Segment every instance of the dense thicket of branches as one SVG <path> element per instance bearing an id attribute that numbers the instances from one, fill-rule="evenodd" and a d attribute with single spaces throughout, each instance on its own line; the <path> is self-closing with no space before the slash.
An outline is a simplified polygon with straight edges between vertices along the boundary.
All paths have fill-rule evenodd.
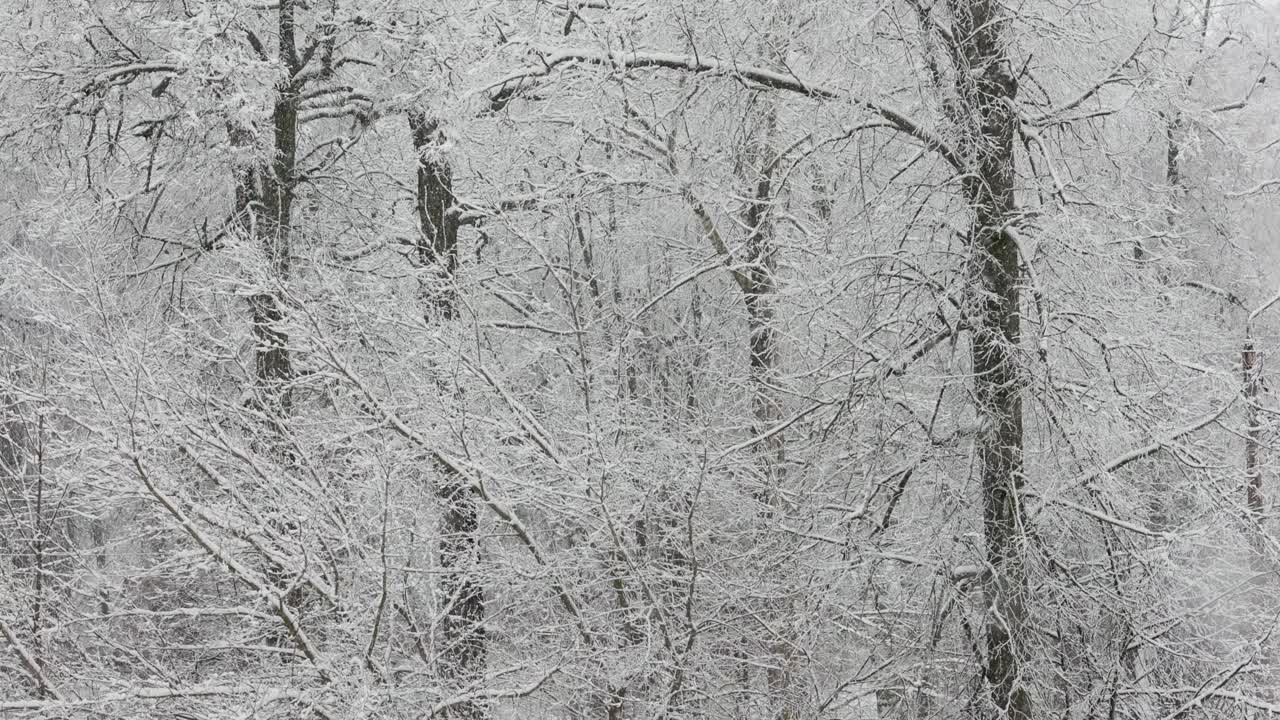
<path id="1" fill-rule="evenodd" d="M 1263 717 L 1280 712 L 1275 646 L 1274 419 L 1266 358 L 1276 345 L 1271 194 L 1277 189 L 1272 5 L 1158 0 L 1152 4 L 979 0 L 515 0 L 5 1 L 0 34 L 0 200 L 0 715 L 39 718 L 161 717 L 814 719 Z"/>

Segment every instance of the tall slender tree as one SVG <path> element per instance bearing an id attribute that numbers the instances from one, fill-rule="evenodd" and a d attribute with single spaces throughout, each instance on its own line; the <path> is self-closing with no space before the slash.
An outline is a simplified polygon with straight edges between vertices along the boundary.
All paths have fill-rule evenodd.
<path id="1" fill-rule="evenodd" d="M 434 464 L 439 475 L 437 495 L 441 503 L 443 517 L 438 555 L 442 571 L 439 595 L 445 600 L 441 642 L 443 647 L 438 663 L 441 675 L 458 691 L 466 691 L 483 677 L 486 658 L 484 590 L 476 575 L 479 552 L 479 515 L 476 499 L 466 479 L 447 465 L 439 462 Z M 442 156 L 444 136 L 438 122 L 419 110 L 410 110 L 407 118 L 416 160 L 416 190 L 415 207 L 418 224 L 417 257 L 426 271 L 423 292 L 428 323 L 451 321 L 459 316 L 457 290 L 459 209 L 453 190 L 452 168 Z M 445 708 L 442 717 L 472 720 L 489 717 L 484 700 L 468 699 Z"/>
<path id="2" fill-rule="evenodd" d="M 1019 367 L 1021 336 L 1021 263 L 1013 228 L 1016 218 L 1014 142 L 1019 122 L 1016 106 L 1018 83 L 1009 53 L 1010 16 L 1000 0 L 950 0 L 956 83 L 963 150 L 971 167 L 961 181 L 972 217 L 967 233 L 973 331 L 970 339 L 975 399 L 983 426 L 977 449 L 983 501 L 983 529 L 990 574 L 986 628 L 986 675 L 994 705 L 1011 720 L 1030 720 L 1032 711 L 1025 660 L 1028 627 L 1025 522 L 1021 493 L 1024 483 L 1023 374 Z"/>

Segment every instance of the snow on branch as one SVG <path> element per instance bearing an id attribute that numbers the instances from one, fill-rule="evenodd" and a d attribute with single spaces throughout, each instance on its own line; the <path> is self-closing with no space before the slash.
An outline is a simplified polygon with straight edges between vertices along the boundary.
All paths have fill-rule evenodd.
<path id="1" fill-rule="evenodd" d="M 145 700 L 161 701 L 182 698 L 251 696 L 259 700 L 260 704 L 285 700 L 297 700 L 304 697 L 303 691 L 280 688 L 267 688 L 251 685 L 214 685 L 210 684 L 185 687 L 137 687 L 123 692 L 77 700 L 70 700 L 59 697 L 49 700 L 30 700 L 0 701 L 0 711 L 52 711 L 79 706 L 108 706 L 130 701 Z M 315 711 L 324 718 L 332 716 L 315 706 Z"/>
<path id="2" fill-rule="evenodd" d="M 956 332 L 953 328 L 948 327 L 940 330 L 914 344 L 903 356 L 894 361 L 879 361 L 870 369 L 861 371 L 850 376 L 852 385 L 880 381 L 889 377 L 903 374 L 908 366 L 926 355 L 931 350 Z M 729 447 L 718 453 L 713 462 L 714 467 L 724 467 L 728 459 L 737 453 L 750 449 L 774 436 L 823 407 L 844 407 L 849 400 L 840 398 L 831 398 L 816 401 L 789 417 L 766 429 L 761 433 Z"/>
<path id="3" fill-rule="evenodd" d="M 87 95 L 103 90 L 114 85 L 126 84 L 142 75 L 154 73 L 180 73 L 184 71 L 182 67 L 173 63 L 161 62 L 133 63 L 112 67 L 97 74 L 88 82 L 81 87 L 80 92 Z"/>
<path id="4" fill-rule="evenodd" d="M 456 204 L 447 209 L 447 213 L 455 218 L 459 226 L 475 225 L 487 219 L 506 212 L 539 210 L 544 206 L 562 200 L 535 193 L 527 193 L 491 201 L 483 201 L 458 198 Z"/>
<path id="5" fill-rule="evenodd" d="M 1177 440 L 1200 430 L 1216 421 L 1236 403 L 1234 397 L 1220 408 L 1201 417 L 1190 424 L 1174 430 L 1163 437 L 1119 455 L 1103 465 L 1080 475 L 1066 487 L 1066 491 L 1078 488 L 1088 488 L 1094 481 L 1131 463 L 1150 456 L 1171 445 Z M 1048 505 L 1055 504 L 1081 512 L 1109 524 L 1140 534 L 1155 537 L 1165 537 L 1163 533 L 1090 509 L 1059 497 L 1051 497 L 1027 491 L 1021 494 L 1027 497 L 1037 497 L 1043 502 L 1029 515 L 1033 518 Z"/>
<path id="6" fill-rule="evenodd" d="M 1033 300 L 1039 315 L 1040 328 L 1037 340 L 1037 345 L 1039 356 L 1043 361 L 1047 356 L 1047 347 L 1046 336 L 1049 331 L 1049 315 L 1044 296 L 1043 287 L 1040 282 L 1025 242 L 1017 228 L 1011 225 L 1005 227 L 1003 233 L 1013 242 L 1022 261 L 1022 265 L 1032 293 Z"/>
<path id="7" fill-rule="evenodd" d="M 651 51 L 612 51 L 587 48 L 548 48 L 533 46 L 533 50 L 541 64 L 512 74 L 482 89 L 490 99 L 511 97 L 533 79 L 547 76 L 556 68 L 563 65 L 590 64 L 623 69 L 654 68 L 726 76 L 772 89 L 795 93 L 820 100 L 847 100 L 887 120 L 892 127 L 937 152 L 958 172 L 966 172 L 967 165 L 958 153 L 936 134 L 911 119 L 902 111 L 884 104 L 849 96 L 846 92 L 802 79 L 791 73 L 784 73 L 709 56 L 689 55 Z"/>
<path id="8" fill-rule="evenodd" d="M 1046 502 L 1061 506 L 1070 509 L 1124 530 L 1145 536 L 1164 539 L 1168 537 L 1168 533 L 1153 530 L 1135 522 L 1124 520 L 1101 511 L 1095 510 L 1071 501 L 1061 498 L 1048 498 Z M 1022 496 L 1027 497 L 1039 497 L 1036 493 L 1023 491 Z"/>
<path id="9" fill-rule="evenodd" d="M 1277 185 L 1280 185 L 1280 178 L 1273 178 L 1263 181 L 1250 188 L 1239 191 L 1230 191 L 1224 192 L 1224 196 L 1228 198 L 1238 198 L 1256 194 Z"/>
<path id="10" fill-rule="evenodd" d="M 21 660 L 25 669 L 40 689 L 43 692 L 57 700 L 62 700 L 62 696 L 50 682 L 41 669 L 39 664 L 19 640 L 13 630 L 4 620 L 0 618 L 0 633 L 17 654 Z"/>
<path id="11" fill-rule="evenodd" d="M 1146 445 L 1131 450 L 1115 458 L 1103 466 L 1080 476 L 1071 486 L 1076 487 L 1084 487 L 1105 474 L 1113 472 L 1135 461 L 1152 455 L 1180 438 L 1198 431 L 1213 423 L 1235 404 L 1235 399 L 1233 398 L 1220 408 L 1199 418 L 1191 424 L 1175 430 L 1164 437 Z"/>
<path id="12" fill-rule="evenodd" d="M 1228 700 L 1265 712 L 1271 715 L 1280 715 L 1280 703 L 1272 703 L 1260 698 L 1235 691 L 1225 690 L 1221 688 L 1209 689 L 1201 687 L 1149 687 L 1141 686 L 1118 689 L 1118 693 L 1124 695 L 1144 695 L 1160 697 L 1179 695 L 1195 695 L 1202 700 L 1210 697 Z"/>
<path id="13" fill-rule="evenodd" d="M 442 450 L 417 431 L 395 412 L 384 405 L 363 380 L 327 345 L 321 344 L 329 365 L 355 387 L 365 399 L 374 414 L 400 436 L 427 452 L 440 467 L 462 479 L 490 510 L 511 528 L 536 563 L 550 571 L 552 588 L 561 604 L 574 620 L 580 634 L 590 645 L 595 642 L 595 634 L 589 627 L 578 603 L 568 590 L 569 584 L 560 578 L 553 564 L 515 510 L 492 495 L 484 481 L 485 471 L 461 458 L 453 456 Z"/>
<path id="14" fill-rule="evenodd" d="M 1260 315 L 1280 301 L 1280 292 L 1250 312 L 1247 321 L 1250 324 Z"/>
<path id="15" fill-rule="evenodd" d="M 1242 305 L 1240 299 L 1232 292 L 1223 288 L 1204 282 L 1196 280 L 1188 280 L 1181 283 L 1181 287 L 1187 287 L 1200 290 L 1206 293 L 1220 297 L 1227 302 L 1238 306 Z"/>
<path id="16" fill-rule="evenodd" d="M 1075 109 L 1095 95 L 1108 85 L 1123 81 L 1127 79 L 1123 72 L 1137 57 L 1150 35 L 1143 37 L 1134 50 L 1107 75 L 1093 84 L 1070 101 L 1059 107 L 1037 116 L 1028 119 L 1030 123 L 1037 126 L 1053 124 L 1060 121 L 1063 114 Z"/>
<path id="17" fill-rule="evenodd" d="M 255 571 L 240 562 L 214 539 L 205 534 L 187 515 L 174 500 L 160 490 L 137 454 L 133 452 L 126 452 L 125 456 L 130 460 L 138 476 L 154 498 L 179 525 L 207 554 L 229 570 L 257 593 L 280 620 L 292 638 L 325 682 L 330 682 L 333 676 L 295 616 L 290 610 L 281 593 Z"/>
<path id="18" fill-rule="evenodd" d="M 460 354 L 460 358 L 463 365 L 471 372 L 483 378 L 486 382 L 505 402 L 515 415 L 521 427 L 544 454 L 563 470 L 572 470 L 571 466 L 559 451 L 549 434 L 537 419 L 535 415 L 517 399 L 482 365 L 469 359 L 465 354 Z"/>
<path id="19" fill-rule="evenodd" d="M 526 697 L 536 692 L 554 675 L 561 669 L 557 666 L 552 668 L 535 680 L 525 686 L 514 688 L 484 690 L 446 699 L 434 705 L 428 717 L 436 717 L 443 716 L 446 710 L 452 707 L 482 699 L 487 700 Z"/>

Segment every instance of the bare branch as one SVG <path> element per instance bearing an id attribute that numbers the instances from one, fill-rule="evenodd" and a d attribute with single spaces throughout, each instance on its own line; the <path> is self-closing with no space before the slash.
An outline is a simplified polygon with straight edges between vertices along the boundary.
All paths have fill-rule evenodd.
<path id="1" fill-rule="evenodd" d="M 22 662 L 24 667 L 41 691 L 61 702 L 63 698 L 59 692 L 50 682 L 41 669 L 38 663 L 19 640 L 13 630 L 4 620 L 0 618 L 0 633 L 13 648 Z"/>
<path id="2" fill-rule="evenodd" d="M 967 164 L 941 137 L 909 118 L 906 113 L 890 106 L 872 101 L 850 97 L 842 91 L 800 79 L 793 74 L 782 73 L 755 66 L 708 57 L 646 51 L 604 51 L 587 48 L 535 48 L 542 66 L 519 71 L 482 89 L 490 98 L 510 96 L 531 79 L 548 76 L 556 67 L 577 63 L 592 64 L 618 68 L 659 68 L 732 77 L 772 89 L 796 93 L 819 100 L 846 99 L 885 119 L 898 131 L 917 140 L 938 153 L 958 172 L 966 172 Z"/>
<path id="3" fill-rule="evenodd" d="M 179 698 L 239 696 L 250 696 L 258 699 L 259 703 L 276 702 L 284 700 L 296 700 L 304 698 L 304 693 L 298 690 L 279 688 L 267 688 L 247 685 L 202 685 L 186 687 L 139 687 L 123 692 L 79 700 L 13 701 L 0 701 L 0 711 L 51 711 L 63 708 L 91 706 L 108 706 L 135 700 L 169 700 Z"/>
<path id="4" fill-rule="evenodd" d="M 1069 484 L 1068 488 L 1078 488 L 1087 486 L 1100 477 L 1117 470 L 1133 462 L 1150 456 L 1171 445 L 1174 441 L 1200 430 L 1216 421 L 1235 404 L 1235 397 L 1218 409 L 1201 417 L 1192 423 L 1174 430 L 1157 440 L 1142 446 L 1132 449 L 1101 466 L 1080 475 Z"/>
<path id="5" fill-rule="evenodd" d="M 467 484 L 495 514 L 515 532 L 517 537 L 537 563 L 555 574 L 555 570 L 528 529 L 515 511 L 491 495 L 483 480 L 483 471 L 466 461 L 445 453 L 412 428 L 394 412 L 383 405 L 378 398 L 358 376 L 327 346 L 322 346 L 331 366 L 356 387 L 374 412 L 399 435 L 430 454 L 431 458 L 441 466 L 465 480 Z M 573 618 L 581 636 L 587 641 L 593 644 L 595 635 L 590 629 L 577 602 L 569 593 L 565 582 L 557 577 L 552 582 L 552 588 L 563 607 Z"/>
<path id="6" fill-rule="evenodd" d="M 1004 233 L 1014 244 L 1022 261 L 1022 266 L 1031 287 L 1033 300 L 1039 316 L 1040 330 L 1037 345 L 1039 355 L 1043 361 L 1047 356 L 1047 348 L 1046 335 L 1049 330 L 1049 315 L 1047 305 L 1043 296 L 1043 290 L 1025 243 L 1022 238 L 1020 233 L 1014 226 L 1004 227 Z"/>
<path id="7" fill-rule="evenodd" d="M 1239 191 L 1227 191 L 1223 193 L 1224 197 L 1231 198 L 1237 198 L 1244 197 L 1258 193 L 1280 184 L 1280 178 L 1274 178 L 1265 180 L 1248 189 Z"/>
<path id="8" fill-rule="evenodd" d="M 1219 296 L 1229 303 L 1243 307 L 1240 299 L 1233 293 L 1225 289 L 1204 282 L 1193 280 L 1181 282 L 1181 286 L 1200 290 L 1209 294 Z"/>
<path id="9" fill-rule="evenodd" d="M 1030 118 L 1031 124 L 1039 126 L 1053 124 L 1059 120 L 1059 116 L 1076 108 L 1091 98 L 1108 85 L 1126 80 L 1123 71 L 1129 64 L 1133 62 L 1149 38 L 1149 34 L 1144 36 L 1132 52 L 1107 75 L 1088 88 L 1072 100 L 1059 107 L 1037 116 Z"/>
<path id="10" fill-rule="evenodd" d="M 523 687 L 502 689 L 502 688 L 469 693 L 444 700 L 434 705 L 428 716 L 433 717 L 441 716 L 444 711 L 451 707 L 481 699 L 493 699 L 526 697 L 536 692 L 553 676 L 559 671 L 560 667 L 554 667 L 537 679 Z"/>
<path id="11" fill-rule="evenodd" d="M 1163 539 L 1169 537 L 1168 533 L 1153 530 L 1133 521 L 1127 521 L 1097 510 L 1092 509 L 1065 499 L 1056 497 L 1044 500 L 1046 502 L 1074 510 L 1116 527 L 1141 535 Z M 1021 496 L 1035 498 L 1040 496 L 1034 492 L 1024 491 Z"/>
<path id="12" fill-rule="evenodd" d="M 240 563 L 215 540 L 210 538 L 193 523 L 175 501 L 159 490 L 137 455 L 130 452 L 125 455 L 130 459 L 138 475 L 151 494 L 189 536 L 212 557 L 256 591 L 266 602 L 276 616 L 280 619 L 295 642 L 315 667 L 318 673 L 325 682 L 332 681 L 332 673 L 323 663 L 318 653 L 279 592 L 253 570 Z"/>

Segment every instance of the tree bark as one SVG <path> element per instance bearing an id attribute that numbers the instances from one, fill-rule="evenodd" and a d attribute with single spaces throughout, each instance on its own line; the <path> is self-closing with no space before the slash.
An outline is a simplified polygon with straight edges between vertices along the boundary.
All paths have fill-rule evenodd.
<path id="1" fill-rule="evenodd" d="M 414 148 L 417 154 L 416 177 L 417 181 L 416 204 L 420 234 L 417 246 L 418 259 L 434 272 L 434 277 L 428 279 L 425 295 L 428 307 L 445 319 L 453 319 L 457 314 L 456 276 L 458 266 L 457 243 L 459 221 L 452 210 L 455 201 L 451 166 L 437 155 L 444 139 L 437 122 L 419 111 L 410 111 L 408 118 Z"/>
<path id="2" fill-rule="evenodd" d="M 749 356 L 749 379 L 752 390 L 753 435 L 759 438 L 782 421 L 783 403 L 780 388 L 781 351 L 777 323 L 776 298 L 778 290 L 776 229 L 772 216 L 774 197 L 773 181 L 778 159 L 773 145 L 776 133 L 776 109 L 771 105 L 761 112 L 760 137 L 748 151 L 744 167 L 753 174 L 754 187 L 742 219 L 749 233 L 745 245 L 745 266 L 740 283 L 747 313 Z M 758 495 L 770 516 L 785 505 L 783 490 L 785 475 L 785 434 L 780 431 L 771 433 L 760 445 L 756 458 L 764 484 Z M 795 711 L 790 668 L 792 658 L 791 646 L 784 640 L 772 642 L 766 682 L 774 720 L 790 720 Z M 792 601 L 788 599 L 772 610 L 776 619 L 782 620 L 792 615 Z"/>
<path id="3" fill-rule="evenodd" d="M 1032 715 L 1031 700 L 1024 683 L 1021 645 L 1025 640 L 1028 623 L 1026 603 L 1027 585 L 1022 533 L 1024 518 L 1019 495 L 1023 482 L 1022 382 L 1015 357 L 1020 340 L 1019 258 L 1017 245 L 1004 230 L 1014 216 L 1014 142 L 1018 123 L 1014 104 L 1017 86 L 1006 47 L 1010 18 L 996 0 L 949 0 L 957 45 L 957 91 L 968 126 L 962 129 L 971 170 L 963 180 L 964 193 L 974 215 L 969 231 L 973 324 L 971 348 L 976 400 L 986 425 L 977 446 L 984 509 L 983 522 L 986 554 L 993 578 L 988 582 L 985 674 L 993 703 L 1009 720 L 1028 720 Z"/>
<path id="4" fill-rule="evenodd" d="M 1245 469 L 1247 507 L 1256 517 L 1261 515 L 1264 508 L 1263 481 L 1261 470 L 1261 432 L 1259 412 L 1258 397 L 1262 382 L 1260 356 L 1251 337 L 1247 337 L 1242 348 L 1242 364 L 1243 382 L 1246 408 Z"/>
<path id="5" fill-rule="evenodd" d="M 293 88 L 283 87 L 275 105 L 273 123 L 275 131 L 274 160 L 262 183 L 262 216 L 258 229 L 274 282 L 287 280 L 290 273 L 291 231 L 295 178 L 297 115 L 297 92 Z M 279 327 L 284 318 L 280 300 L 275 292 L 266 292 L 253 296 L 255 338 L 259 341 L 256 368 L 259 380 L 283 416 L 291 410 L 291 399 L 287 384 L 294 374 L 288 346 L 288 335 Z"/>
<path id="6" fill-rule="evenodd" d="M 1182 144 L 1185 131 L 1186 120 L 1182 109 L 1175 109 L 1164 115 L 1166 140 L 1165 166 L 1166 182 L 1170 191 L 1169 206 L 1166 215 L 1166 223 L 1170 231 L 1173 231 L 1181 197 L 1184 189 L 1184 185 L 1181 164 Z M 1197 61 L 1205 52 L 1207 45 L 1207 34 L 1211 17 L 1213 0 L 1205 0 L 1200 19 L 1198 38 Z M 1183 82 L 1185 88 L 1192 88 L 1197 69 L 1194 65 L 1187 73 Z M 1145 248 L 1139 242 L 1134 249 L 1134 258 L 1140 260 L 1145 259 Z M 1174 25 L 1181 14 L 1181 7 L 1175 14 Z"/>
<path id="7" fill-rule="evenodd" d="M 443 649 L 438 664 L 442 678 L 460 692 L 483 677 L 487 651 L 483 586 L 474 578 L 479 546 L 478 507 L 472 491 L 452 469 L 437 464 L 442 480 L 437 492 L 443 507 L 442 534 L 438 550 L 442 570 L 440 590 L 447 603 L 441 625 Z M 458 317 L 456 284 L 458 220 L 452 209 L 455 203 L 451 167 L 438 154 L 444 139 L 436 121 L 417 110 L 408 113 L 408 123 L 416 156 L 416 208 L 419 225 L 418 260 L 434 272 L 425 289 L 428 323 L 433 319 L 448 320 Z M 480 720 L 490 715 L 484 701 L 470 700 L 448 707 L 441 715 L 452 720 Z"/>
<path id="8" fill-rule="evenodd" d="M 296 187 L 298 108 L 301 83 L 295 79 L 300 68 L 295 46 L 294 0 L 281 0 L 278 7 L 279 57 L 289 76 L 277 83 L 272 116 L 272 160 L 267 164 L 241 169 L 235 176 L 234 209 L 236 221 L 249 237 L 261 247 L 267 262 L 268 285 L 249 298 L 255 350 L 254 364 L 257 401 L 278 441 L 283 435 L 283 421 L 291 414 L 293 405 L 290 383 L 294 375 L 288 335 L 281 327 L 284 320 L 283 303 L 274 285 L 288 280 L 291 266 L 292 209 Z M 246 147 L 253 141 L 247 128 L 232 126 L 228 129 L 232 146 Z M 268 634 L 267 644 L 281 646 L 294 642 L 287 632 L 276 630 Z M 286 568 L 270 566 L 266 574 L 277 586 L 288 583 Z M 283 598 L 290 607 L 298 607 L 306 599 L 301 587 L 295 587 Z M 290 522 L 279 522 L 274 529 L 283 534 L 290 533 Z M 276 442 L 277 449 L 283 449 L 283 443 Z"/>
<path id="9" fill-rule="evenodd" d="M 474 579 L 474 567 L 478 552 L 478 510 L 470 489 L 449 469 L 441 468 L 444 478 L 438 493 L 444 505 L 443 531 L 440 543 L 441 590 L 448 603 L 442 624 L 443 647 L 439 661 L 440 675 L 460 690 L 482 678 L 487 654 L 487 635 L 483 624 L 485 615 L 483 586 Z M 441 715 L 448 720 L 481 720 L 489 715 L 486 705 L 480 700 L 469 700 L 449 707 Z"/>
<path id="10" fill-rule="evenodd" d="M 771 202 L 773 162 L 771 158 L 765 157 L 765 166 L 760 172 L 752 200 L 745 214 L 744 221 L 750 232 L 746 245 L 748 269 L 743 273 L 749 282 L 744 291 L 744 300 L 747 312 L 750 378 L 752 389 L 753 434 L 761 436 L 782 420 L 782 402 L 777 388 L 780 360 L 775 301 L 777 291 L 776 274 L 776 247 L 773 223 L 768 214 Z M 761 500 L 770 505 L 779 502 L 785 455 L 785 433 L 776 432 L 763 442 L 760 464 L 766 485 L 761 494 Z"/>
<path id="11" fill-rule="evenodd" d="M 236 214 L 262 248 L 268 263 L 270 281 L 277 282 L 287 280 L 290 273 L 292 214 L 296 185 L 297 134 L 300 85 L 295 78 L 301 68 L 296 52 L 295 35 L 294 0 L 281 0 L 278 10 L 279 56 L 289 75 L 277 84 L 272 120 L 273 133 L 272 160 L 266 168 L 242 171 L 237 178 L 235 192 Z M 292 401 L 288 384 L 293 376 L 292 361 L 288 347 L 288 335 L 280 326 L 285 318 L 278 292 L 268 288 L 250 297 L 253 332 L 256 343 L 255 370 L 259 393 L 270 416 L 277 420 L 291 413 Z M 232 145 L 246 145 L 251 141 L 246 130 L 232 128 Z"/>

